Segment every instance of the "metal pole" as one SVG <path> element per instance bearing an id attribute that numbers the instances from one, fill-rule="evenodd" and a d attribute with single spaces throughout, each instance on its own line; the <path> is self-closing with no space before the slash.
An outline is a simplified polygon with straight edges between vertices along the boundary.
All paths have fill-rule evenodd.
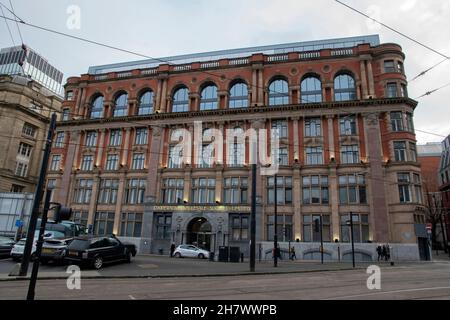
<path id="1" fill-rule="evenodd" d="M 46 189 L 46 195 L 44 205 L 44 209 L 42 217 L 36 249 L 35 258 L 33 264 L 31 276 L 28 290 L 27 299 L 29 301 L 34 300 L 35 294 L 35 289 L 37 278 L 40 260 L 42 248 L 45 229 L 47 221 L 48 212 L 50 204 L 51 193 L 52 193 L 50 189 Z"/>
<path id="2" fill-rule="evenodd" d="M 256 173 L 257 167 L 256 163 L 252 163 L 252 182 L 251 205 L 251 232 L 250 255 L 250 271 L 253 272 L 255 271 L 255 257 L 256 235 L 256 182 Z"/>
<path id="3" fill-rule="evenodd" d="M 33 209 L 29 221 L 25 247 L 24 250 L 22 262 L 20 267 L 19 276 L 26 276 L 29 264 L 29 261 L 33 244 L 35 231 L 39 214 L 40 203 L 41 203 L 47 170 L 51 149 L 52 142 L 55 128 L 56 124 L 56 113 L 53 113 L 51 119 L 45 146 L 44 156 L 42 161 L 40 173 L 39 178 L 34 197 Z"/>
<path id="4" fill-rule="evenodd" d="M 275 174 L 274 177 L 275 181 L 274 182 L 274 191 L 275 189 L 274 196 L 274 267 L 277 267 L 278 257 L 278 247 L 277 228 L 277 174 Z"/>
<path id="5" fill-rule="evenodd" d="M 444 230 L 442 218 L 442 213 L 440 213 L 439 218 L 440 222 L 441 230 L 443 241 L 443 248 L 445 253 L 447 253 L 447 247 L 446 234 Z"/>
<path id="6" fill-rule="evenodd" d="M 355 268 L 355 259 L 354 242 L 353 225 L 353 214 L 354 213 L 350 212 L 350 221 L 351 235 L 352 253 L 352 258 L 353 268 Z"/>
<path id="7" fill-rule="evenodd" d="M 322 213 L 320 216 L 320 233 L 321 249 L 321 263 L 322 265 L 324 260 L 323 251 L 323 228 Z"/>

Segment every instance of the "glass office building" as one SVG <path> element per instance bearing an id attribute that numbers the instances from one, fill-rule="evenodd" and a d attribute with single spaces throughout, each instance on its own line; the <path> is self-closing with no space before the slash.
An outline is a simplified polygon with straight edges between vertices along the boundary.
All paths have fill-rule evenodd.
<path id="1" fill-rule="evenodd" d="M 18 74 L 27 76 L 36 81 L 51 91 L 59 96 L 62 96 L 63 86 L 62 88 L 63 73 L 51 65 L 47 60 L 30 48 L 24 45 L 25 46 L 18 46 L 0 49 L 0 74 L 18 75 Z"/>

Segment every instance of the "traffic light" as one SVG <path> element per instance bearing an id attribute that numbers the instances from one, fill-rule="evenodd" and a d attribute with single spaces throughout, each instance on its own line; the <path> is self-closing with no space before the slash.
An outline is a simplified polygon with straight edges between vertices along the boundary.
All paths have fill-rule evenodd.
<path id="1" fill-rule="evenodd" d="M 59 204 L 57 205 L 56 205 L 54 213 L 54 221 L 58 223 L 64 220 L 70 220 L 72 214 L 72 210 L 71 208 L 63 207 Z"/>

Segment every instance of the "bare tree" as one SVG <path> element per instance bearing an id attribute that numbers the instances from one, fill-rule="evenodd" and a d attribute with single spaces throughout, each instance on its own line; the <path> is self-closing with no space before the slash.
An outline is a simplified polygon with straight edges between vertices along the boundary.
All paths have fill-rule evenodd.
<path id="1" fill-rule="evenodd" d="M 440 227 L 441 229 L 442 239 L 444 251 L 447 253 L 447 246 L 446 242 L 444 229 L 443 224 L 443 216 L 445 215 L 445 211 L 443 205 L 442 197 L 441 192 L 429 192 L 428 186 L 426 182 L 423 184 L 425 191 L 426 198 L 425 201 L 427 222 L 432 224 L 432 242 L 434 247 L 438 248 L 437 234 L 437 228 Z"/>

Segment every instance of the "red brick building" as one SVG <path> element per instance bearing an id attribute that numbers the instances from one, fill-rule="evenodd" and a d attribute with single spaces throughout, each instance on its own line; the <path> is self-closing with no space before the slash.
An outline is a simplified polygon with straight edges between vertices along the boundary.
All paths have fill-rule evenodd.
<path id="1" fill-rule="evenodd" d="M 353 213 L 355 224 L 354 237 L 360 259 L 371 260 L 377 242 L 395 243 L 397 259 L 416 259 L 425 257 L 426 239 L 416 233 L 414 217 L 423 216 L 420 166 L 417 162 L 413 116 L 417 102 L 407 97 L 407 83 L 403 66 L 405 56 L 398 44 L 380 44 L 377 36 L 358 37 L 229 50 L 93 67 L 85 74 L 67 79 L 66 92 L 72 98 L 63 102 L 64 114 L 57 130 L 65 133 L 63 143 L 53 149 L 48 178 L 57 186 L 55 198 L 75 210 L 75 220 L 90 226 L 95 234 L 115 233 L 137 243 L 141 252 L 155 252 L 160 248 L 167 249 L 171 243 L 196 243 L 212 251 L 223 245 L 238 246 L 247 253 L 249 240 L 251 179 L 248 141 L 226 140 L 229 131 L 242 136 L 250 129 L 261 134 L 264 129 L 278 128 L 280 135 L 278 179 L 260 173 L 257 178 L 257 239 L 262 255 L 269 254 L 275 228 L 283 247 L 293 240 L 300 256 L 305 259 L 316 259 L 318 252 L 318 234 L 312 226 L 322 214 L 326 259 L 349 259 L 349 212 Z M 175 163 L 176 145 L 180 140 L 178 129 L 195 134 L 196 121 L 203 122 L 203 139 L 193 139 L 192 150 L 184 151 L 182 163 Z M 198 161 L 192 151 L 199 144 L 204 152 L 212 142 L 225 148 L 208 153 L 213 163 Z M 278 225 L 274 228 L 274 189 L 278 198 Z M 225 137 L 223 141 L 207 135 L 218 131 Z M 271 145 L 270 134 L 266 144 Z"/>
<path id="2" fill-rule="evenodd" d="M 441 193 L 442 205 L 446 213 L 445 217 L 445 221 L 447 232 L 447 241 L 450 242 L 449 238 L 450 234 L 450 134 L 442 143 L 442 150 L 443 148 L 441 159 L 439 174 L 439 189 Z"/>

